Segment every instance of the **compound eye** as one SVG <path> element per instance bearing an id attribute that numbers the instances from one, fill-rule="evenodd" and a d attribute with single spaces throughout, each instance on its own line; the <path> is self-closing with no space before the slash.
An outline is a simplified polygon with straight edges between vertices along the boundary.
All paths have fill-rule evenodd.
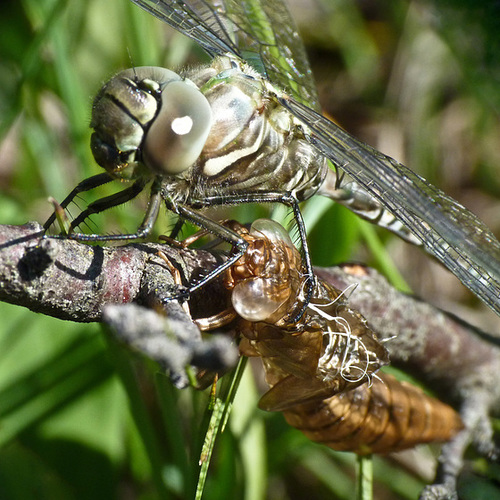
<path id="1" fill-rule="evenodd" d="M 160 175 L 181 173 L 193 165 L 201 153 L 209 134 L 212 122 L 212 111 L 206 98 L 197 88 L 184 81 L 175 81 L 168 84 L 162 91 L 161 98 L 162 102 L 160 111 L 147 132 L 143 147 L 143 161 L 147 166 Z"/>

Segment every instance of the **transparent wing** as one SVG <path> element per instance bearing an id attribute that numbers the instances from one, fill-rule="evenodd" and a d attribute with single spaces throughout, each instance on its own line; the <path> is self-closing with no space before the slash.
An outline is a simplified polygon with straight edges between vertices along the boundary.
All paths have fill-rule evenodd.
<path id="1" fill-rule="evenodd" d="M 401 164 L 358 140 L 318 113 L 291 99 L 283 98 L 280 102 L 309 127 L 310 133 L 308 140 L 314 145 L 338 167 L 347 172 L 419 238 L 426 250 L 440 261 L 493 310 L 500 315 L 500 243 L 482 221 L 456 201 Z"/>
<path id="2" fill-rule="evenodd" d="M 132 2 L 197 42 L 211 55 L 222 55 L 229 52 L 245 60 L 264 76 L 279 87 L 285 90 L 298 101 L 318 109 L 318 96 L 303 44 L 292 19 L 284 3 L 280 0 L 131 0 Z"/>
<path id="3" fill-rule="evenodd" d="M 162 0 L 131 0 L 132 2 L 187 36 L 194 40 L 212 56 L 221 55 L 228 52 L 241 57 L 240 51 L 234 41 L 234 36 L 231 32 L 230 27 L 222 16 L 217 13 L 211 5 L 203 0 L 196 0 L 185 2 L 181 0 L 166 1 Z"/>
<path id="4" fill-rule="evenodd" d="M 309 141 L 338 167 L 346 171 L 422 241 L 427 251 L 438 259 L 495 312 L 500 315 L 500 244 L 486 226 L 474 215 L 454 200 L 399 163 L 361 142 L 309 107 L 317 107 L 316 94 L 303 46 L 282 0 L 171 0 L 131 0 L 136 4 L 194 40 L 213 56 L 229 52 L 245 59 L 275 84 L 289 92 L 290 98 L 282 98 L 280 102 L 311 129 Z"/>

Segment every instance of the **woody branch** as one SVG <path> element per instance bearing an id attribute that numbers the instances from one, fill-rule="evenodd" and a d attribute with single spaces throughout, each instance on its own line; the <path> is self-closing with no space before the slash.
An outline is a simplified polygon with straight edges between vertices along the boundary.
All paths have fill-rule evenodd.
<path id="1" fill-rule="evenodd" d="M 71 240 L 41 239 L 41 228 L 37 223 L 21 226 L 0 226 L 0 300 L 62 319 L 82 322 L 107 321 L 119 329 L 125 341 L 131 343 L 171 371 L 178 386 L 186 384 L 178 360 L 206 363 L 215 356 L 221 365 L 235 359 L 228 341 L 222 346 L 205 348 L 200 333 L 177 303 L 167 303 L 166 317 L 155 314 L 154 310 L 179 289 L 169 268 L 157 254 L 159 248 L 165 253 L 186 283 L 193 282 L 220 263 L 226 257 L 219 253 L 149 243 L 131 244 L 119 247 L 88 246 Z M 498 412 L 500 405 L 500 388 L 494 376 L 500 371 L 500 349 L 494 339 L 486 339 L 474 328 L 413 297 L 400 293 L 389 285 L 384 278 L 371 269 L 339 266 L 317 270 L 319 276 L 342 290 L 354 283 L 358 285 L 349 297 L 350 305 L 361 312 L 382 339 L 386 339 L 392 363 L 410 372 L 429 386 L 443 399 L 459 409 L 468 431 L 450 452 L 453 474 L 461 465 L 456 458 L 472 439 L 480 451 L 490 456 L 495 453 L 489 416 Z M 220 282 L 215 281 L 195 294 L 189 301 L 192 314 L 196 317 L 209 316 L 227 307 L 229 295 Z M 165 327 L 177 337 L 176 347 L 183 355 L 168 357 L 169 348 L 159 349 L 158 339 L 164 338 Z M 134 306 L 116 310 L 117 305 L 133 304 L 144 306 L 139 311 Z M 147 316 L 144 307 L 158 319 Z"/>

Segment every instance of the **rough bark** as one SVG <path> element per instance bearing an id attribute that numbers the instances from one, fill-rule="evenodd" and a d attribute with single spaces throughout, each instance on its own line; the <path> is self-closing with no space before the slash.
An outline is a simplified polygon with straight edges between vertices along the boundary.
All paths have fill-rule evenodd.
<path id="1" fill-rule="evenodd" d="M 237 351 L 223 335 L 204 343 L 198 329 L 176 301 L 167 302 L 168 298 L 176 296 L 182 289 L 174 280 L 166 262 L 156 254 L 161 249 L 186 280 L 195 280 L 217 264 L 221 258 L 208 252 L 174 248 L 158 244 L 133 244 L 117 247 L 90 246 L 66 239 L 43 238 L 40 224 L 31 223 L 21 226 L 0 226 L 0 300 L 25 307 L 31 310 L 61 319 L 79 322 L 92 322 L 103 321 L 111 325 L 121 340 L 155 360 L 168 372 L 177 387 L 185 387 L 188 382 L 185 366 L 189 363 L 203 368 L 224 370 L 236 363 Z M 194 314 L 218 311 L 226 305 L 227 294 L 221 284 L 214 282 L 199 294 L 195 294 L 190 302 Z M 154 312 L 160 308 L 166 311 L 166 315 Z"/>

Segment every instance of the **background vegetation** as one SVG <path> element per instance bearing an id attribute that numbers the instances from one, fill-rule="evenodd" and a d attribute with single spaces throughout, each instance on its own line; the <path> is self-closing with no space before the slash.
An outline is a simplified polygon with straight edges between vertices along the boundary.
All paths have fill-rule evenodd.
<path id="1" fill-rule="evenodd" d="M 207 394 L 175 391 L 156 367 L 110 343 L 99 326 L 67 323 L 0 303 L 0 497 L 7 499 L 48 498 L 192 498 L 196 482 Z M 324 109 L 351 132 L 406 163 L 471 208 L 499 234 L 500 86 L 498 3 L 451 0 L 407 2 L 328 0 L 296 0 L 292 8 L 308 46 Z M 45 221 L 51 211 L 47 196 L 62 200 L 78 181 L 99 171 L 88 148 L 91 99 L 103 82 L 116 71 L 132 65 L 158 64 L 171 67 L 207 60 L 200 50 L 125 0 L 96 1 L 56 0 L 3 1 L 0 15 L 0 222 L 20 225 L 29 220 Z M 217 443 L 204 498 L 286 499 L 313 498 L 352 499 L 355 481 L 354 457 L 314 445 L 284 423 L 283 417 L 256 410 L 257 390 L 248 369 L 226 430 Z M 397 268 L 416 293 L 491 330 L 498 329 L 498 319 L 483 308 L 451 276 L 425 256 L 385 233 L 372 230 L 342 209 L 316 199 L 305 208 L 314 263 L 327 266 L 344 260 L 359 260 L 388 270 L 386 255 L 391 254 Z M 418 454 L 407 455 L 403 464 L 375 457 L 375 497 L 387 499 L 416 498 L 429 473 L 436 450 L 426 448 Z M 499 472 L 477 460 L 463 482 L 463 498 L 490 498 Z M 141 218 L 144 199 L 93 219 L 97 231 L 134 229 Z M 232 216 L 245 223 L 262 214 L 262 208 L 238 206 Z M 164 216 L 156 227 L 164 233 L 172 224 Z M 100 196 L 114 191 L 111 185 L 98 192 Z M 81 206 L 93 198 L 87 195 Z"/>

